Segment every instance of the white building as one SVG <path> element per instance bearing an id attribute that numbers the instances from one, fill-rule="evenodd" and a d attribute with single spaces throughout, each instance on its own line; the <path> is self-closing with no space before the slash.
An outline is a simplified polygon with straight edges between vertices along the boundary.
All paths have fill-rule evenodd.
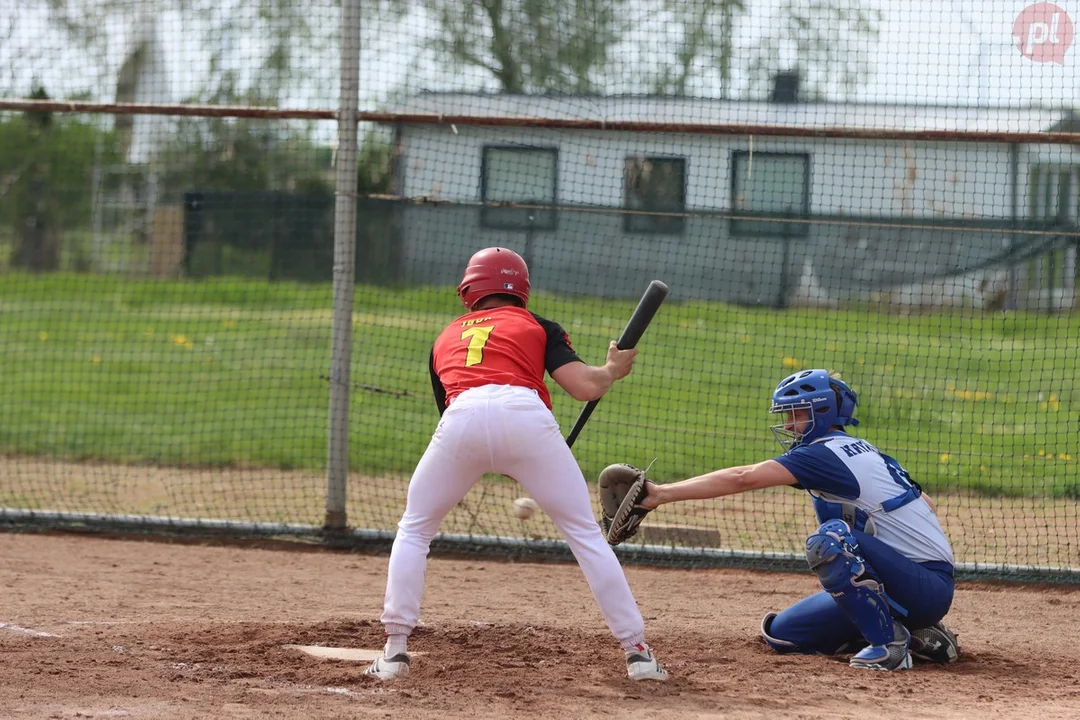
<path id="1" fill-rule="evenodd" d="M 996 306 L 1007 301 L 1021 307 L 1058 308 L 1074 304 L 1079 153 L 1072 145 L 961 141 L 829 138 L 829 129 L 1027 133 L 1072 129 L 1074 115 L 1066 110 L 705 100 L 688 98 L 540 96 L 420 93 L 389 109 L 395 113 L 643 124 L 641 131 L 421 122 L 396 126 L 400 156 L 395 179 L 401 196 L 428 198 L 440 204 L 408 206 L 400 223 L 409 276 L 434 282 L 448 281 L 474 249 L 499 243 L 525 253 L 538 285 L 549 290 L 636 297 L 652 277 L 667 281 L 675 298 L 703 297 L 750 304 L 829 303 L 845 299 L 882 300 L 898 304 Z M 707 127 L 736 125 L 798 128 L 815 134 L 785 136 L 699 132 Z M 489 206 L 501 202 L 532 204 L 532 209 Z M 1024 224 L 1040 233 L 1016 232 Z"/>

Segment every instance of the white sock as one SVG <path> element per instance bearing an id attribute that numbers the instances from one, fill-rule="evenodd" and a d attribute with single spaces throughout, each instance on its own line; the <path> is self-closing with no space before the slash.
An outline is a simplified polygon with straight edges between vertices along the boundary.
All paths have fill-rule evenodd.
<path id="1" fill-rule="evenodd" d="M 384 651 L 385 658 L 391 658 L 399 654 L 407 652 L 408 635 L 404 634 L 391 634 L 387 636 L 387 640 Z"/>

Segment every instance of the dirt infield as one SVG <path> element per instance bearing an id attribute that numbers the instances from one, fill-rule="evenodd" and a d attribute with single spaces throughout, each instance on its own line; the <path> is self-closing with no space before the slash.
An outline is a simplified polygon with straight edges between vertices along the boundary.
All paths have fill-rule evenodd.
<path id="1" fill-rule="evenodd" d="M 514 564 L 483 559 L 432 559 L 422 624 L 411 646 L 420 656 L 409 679 L 386 684 L 361 676 L 362 664 L 313 658 L 281 646 L 295 644 L 369 648 L 381 645 L 380 611 L 386 558 L 352 553 L 183 544 L 65 535 L 0 534 L 0 718 L 604 718 L 635 715 L 653 718 L 1075 718 L 1080 712 L 1080 672 L 1075 667 L 1080 638 L 1080 587 L 961 584 L 949 623 L 958 631 L 965 658 L 952 667 L 918 665 L 909 673 L 856 672 L 834 658 L 775 656 L 756 637 L 760 616 L 816 589 L 811 576 L 724 570 L 670 570 L 630 567 L 627 571 L 649 625 L 649 638 L 674 678 L 667 684 L 635 684 L 625 678 L 621 653 L 608 635 L 577 566 Z"/>

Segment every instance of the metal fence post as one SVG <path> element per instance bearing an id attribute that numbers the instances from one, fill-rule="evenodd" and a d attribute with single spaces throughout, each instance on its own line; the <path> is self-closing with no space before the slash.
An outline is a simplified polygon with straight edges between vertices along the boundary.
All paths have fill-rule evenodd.
<path id="1" fill-rule="evenodd" d="M 336 161 L 336 191 L 334 237 L 332 351 L 330 374 L 329 422 L 326 511 L 324 525 L 325 529 L 343 529 L 346 525 L 346 491 L 349 467 L 349 411 L 351 376 L 352 322 L 354 294 L 356 229 L 357 221 L 358 126 L 360 19 L 360 0 L 343 0 L 341 8 L 340 63 L 340 88 Z"/>

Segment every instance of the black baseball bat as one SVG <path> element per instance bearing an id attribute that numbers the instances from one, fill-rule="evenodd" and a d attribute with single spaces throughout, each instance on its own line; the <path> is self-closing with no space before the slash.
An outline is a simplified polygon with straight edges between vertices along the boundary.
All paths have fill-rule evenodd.
<path id="1" fill-rule="evenodd" d="M 638 304 L 616 343 L 618 348 L 623 350 L 635 347 L 669 292 L 668 286 L 660 280 L 652 280 L 640 299 Z M 600 400 L 596 399 L 588 402 L 582 410 L 575 424 L 566 440 L 568 446 L 572 446 Z"/>

